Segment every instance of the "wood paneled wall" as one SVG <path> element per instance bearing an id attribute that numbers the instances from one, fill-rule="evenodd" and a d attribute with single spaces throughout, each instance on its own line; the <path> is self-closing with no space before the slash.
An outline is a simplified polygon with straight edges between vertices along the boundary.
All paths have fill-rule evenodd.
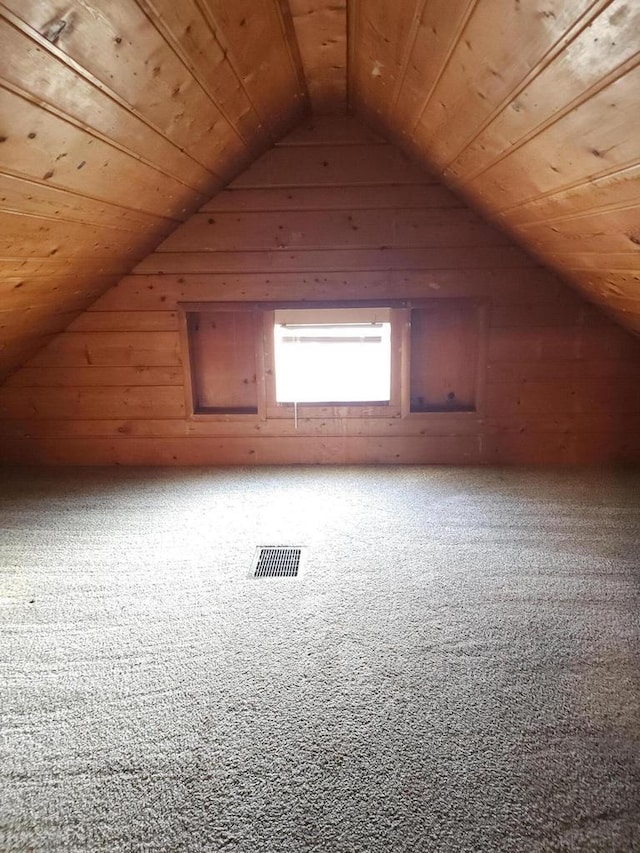
<path id="1" fill-rule="evenodd" d="M 640 330 L 640 4 L 625 0 L 437 0 L 353 0 L 350 4 L 350 90 L 352 106 L 424 161 L 451 186 L 463 192 L 477 210 L 483 210 L 527 247 L 630 329 Z"/>
<path id="2" fill-rule="evenodd" d="M 93 464 L 146 464 L 328 462 L 565 463 L 640 460 L 640 341 L 618 327 L 477 216 L 432 177 L 412 164 L 396 149 L 351 120 L 322 120 L 304 123 L 209 202 L 12 377 L 0 391 L 1 457 L 6 461 Z M 296 431 L 293 421 L 238 422 L 187 418 L 177 308 L 180 301 L 399 299 L 406 298 L 474 297 L 488 305 L 489 327 L 481 368 L 486 384 L 484 407 L 477 413 L 434 413 L 403 418 L 320 419 L 303 422 Z"/>
<path id="3" fill-rule="evenodd" d="M 5 0 L 0 6 L 0 343 L 0 379 L 29 356 L 133 266 L 217 190 L 298 121 L 307 106 L 306 87 L 287 6 L 274 0 L 179 0 L 68 0 Z"/>

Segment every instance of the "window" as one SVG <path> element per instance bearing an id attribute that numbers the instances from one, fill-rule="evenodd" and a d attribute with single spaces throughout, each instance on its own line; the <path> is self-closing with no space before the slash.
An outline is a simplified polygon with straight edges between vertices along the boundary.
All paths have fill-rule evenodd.
<path id="1" fill-rule="evenodd" d="M 391 309 L 344 309 L 284 309 L 275 311 L 274 326 L 275 399 L 277 403 L 388 403 L 391 398 Z"/>
<path id="2" fill-rule="evenodd" d="M 258 303 L 200 303 L 181 306 L 191 412 L 196 416 L 218 417 L 227 420 L 271 420 L 289 418 L 308 422 L 315 418 L 339 420 L 343 418 L 400 418 L 443 413 L 466 413 L 478 411 L 481 370 L 480 349 L 484 338 L 482 305 L 471 299 L 397 300 L 386 304 L 366 303 L 310 304 Z"/>

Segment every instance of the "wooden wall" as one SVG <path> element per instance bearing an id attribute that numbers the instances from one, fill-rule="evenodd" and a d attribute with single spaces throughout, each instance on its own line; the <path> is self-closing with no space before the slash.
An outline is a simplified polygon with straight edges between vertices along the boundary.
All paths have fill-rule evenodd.
<path id="1" fill-rule="evenodd" d="M 429 175 L 408 161 L 399 151 L 351 120 L 325 119 L 305 123 L 259 159 L 227 189 L 219 193 L 22 368 L 0 390 L 0 458 L 8 462 L 154 464 L 320 462 L 571 463 L 640 460 L 640 341 L 614 324 L 481 219 Z M 177 307 L 180 301 L 369 299 L 465 297 L 481 298 L 488 306 L 489 328 L 481 369 L 486 381 L 484 407 L 477 413 L 436 413 L 403 418 L 319 419 L 302 422 L 297 432 L 292 421 L 239 422 L 187 418 Z"/>

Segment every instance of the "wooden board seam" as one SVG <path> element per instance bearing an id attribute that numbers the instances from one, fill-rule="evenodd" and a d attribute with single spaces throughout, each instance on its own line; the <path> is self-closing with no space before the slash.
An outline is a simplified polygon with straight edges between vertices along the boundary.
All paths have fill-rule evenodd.
<path id="1" fill-rule="evenodd" d="M 34 42 L 43 50 L 47 51 L 111 100 L 128 111 L 149 128 L 162 137 L 177 150 L 196 163 L 223 184 L 224 179 L 199 161 L 166 135 L 156 126 L 113 90 L 65 53 L 43 37 L 3 5 L 0 15 Z M 46 109 L 53 114 L 134 158 L 140 160 L 162 174 L 188 186 L 176 176 L 170 174 L 151 162 L 144 161 L 143 158 L 88 125 L 82 123 L 52 105 L 34 97 L 4 80 L 1 85 L 21 97 Z M 191 188 L 197 190 L 197 186 Z"/>
<path id="2" fill-rule="evenodd" d="M 613 0 L 594 0 L 590 7 L 577 19 L 569 30 L 562 33 L 554 43 L 548 49 L 536 64 L 502 100 L 478 127 L 472 137 L 468 138 L 463 146 L 443 166 L 443 172 L 447 172 L 460 155 L 465 151 L 522 92 L 529 85 L 558 57 L 563 50 L 580 36 L 591 24 L 600 13 L 610 4 Z M 465 174 L 465 179 L 471 181 L 486 169 L 483 169 L 477 173 Z M 520 142 L 511 144 L 509 151 L 514 150 L 519 146 Z M 496 163 L 502 158 L 496 158 Z"/>
<path id="3" fill-rule="evenodd" d="M 194 64 L 190 63 L 183 49 L 176 39 L 172 31 L 166 24 L 162 15 L 155 7 L 152 0 L 135 0 L 151 24 L 160 34 L 177 58 L 197 82 L 203 92 L 231 128 L 247 150 L 255 156 L 261 146 L 259 142 L 247 140 L 226 112 L 224 108 L 213 96 L 207 85 L 203 81 L 199 72 Z M 229 60 L 229 65 L 232 69 L 240 86 L 245 92 L 253 109 L 254 106 L 232 63 Z M 214 38 L 218 41 L 216 32 L 212 31 Z M 203 17 L 206 23 L 209 22 Z M 227 57 L 223 49 L 223 54 Z"/>
<path id="4" fill-rule="evenodd" d="M 412 136 L 421 122 L 424 114 L 447 68 L 468 24 L 478 5 L 481 0 L 467 0 L 467 5 L 464 13 L 461 17 L 450 45 L 444 60 L 427 94 L 419 111 L 417 120 L 413 124 L 410 132 Z"/>
<path id="5" fill-rule="evenodd" d="M 582 92 L 572 100 L 511 144 L 503 152 L 488 163 L 471 172 L 459 174 L 450 168 L 455 158 L 444 168 L 443 173 L 446 177 L 454 173 L 457 179 L 472 182 L 486 173 L 550 128 L 561 121 L 580 106 L 615 82 L 640 64 L 640 51 L 630 59 L 618 66 L 607 75 Z M 462 154 L 467 148 L 463 148 L 456 156 Z"/>
<path id="6" fill-rule="evenodd" d="M 90 125 L 77 119 L 64 111 L 5 80 L 0 81 L 0 87 L 35 105 L 66 123 L 71 125 L 136 161 L 142 163 L 154 171 L 192 191 L 197 195 L 197 204 L 200 205 L 205 203 L 209 196 L 202 193 L 202 189 L 187 183 L 180 177 L 172 174 L 143 156 L 104 134 Z M 223 186 L 228 180 L 198 161 L 192 158 L 216 180 Z"/>
<path id="7" fill-rule="evenodd" d="M 508 215 L 512 212 L 546 199 L 554 197 L 573 190 L 580 190 L 586 187 L 592 188 L 597 181 L 622 176 L 627 170 L 635 170 L 640 164 L 640 159 L 634 159 L 623 164 L 591 174 L 588 178 L 572 182 L 529 197 L 520 201 L 515 204 L 504 207 L 494 213 L 495 218 L 501 220 L 505 228 L 508 221 Z M 462 191 L 458 186 L 458 192 Z"/>

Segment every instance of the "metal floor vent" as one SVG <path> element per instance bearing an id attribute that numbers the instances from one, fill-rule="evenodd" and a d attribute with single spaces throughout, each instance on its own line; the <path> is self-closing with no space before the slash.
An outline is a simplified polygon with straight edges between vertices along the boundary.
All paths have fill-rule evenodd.
<path id="1" fill-rule="evenodd" d="M 256 578 L 279 577 L 297 577 L 300 569 L 302 553 L 302 548 L 298 547 L 267 546 L 257 548 L 254 560 L 252 576 Z"/>

